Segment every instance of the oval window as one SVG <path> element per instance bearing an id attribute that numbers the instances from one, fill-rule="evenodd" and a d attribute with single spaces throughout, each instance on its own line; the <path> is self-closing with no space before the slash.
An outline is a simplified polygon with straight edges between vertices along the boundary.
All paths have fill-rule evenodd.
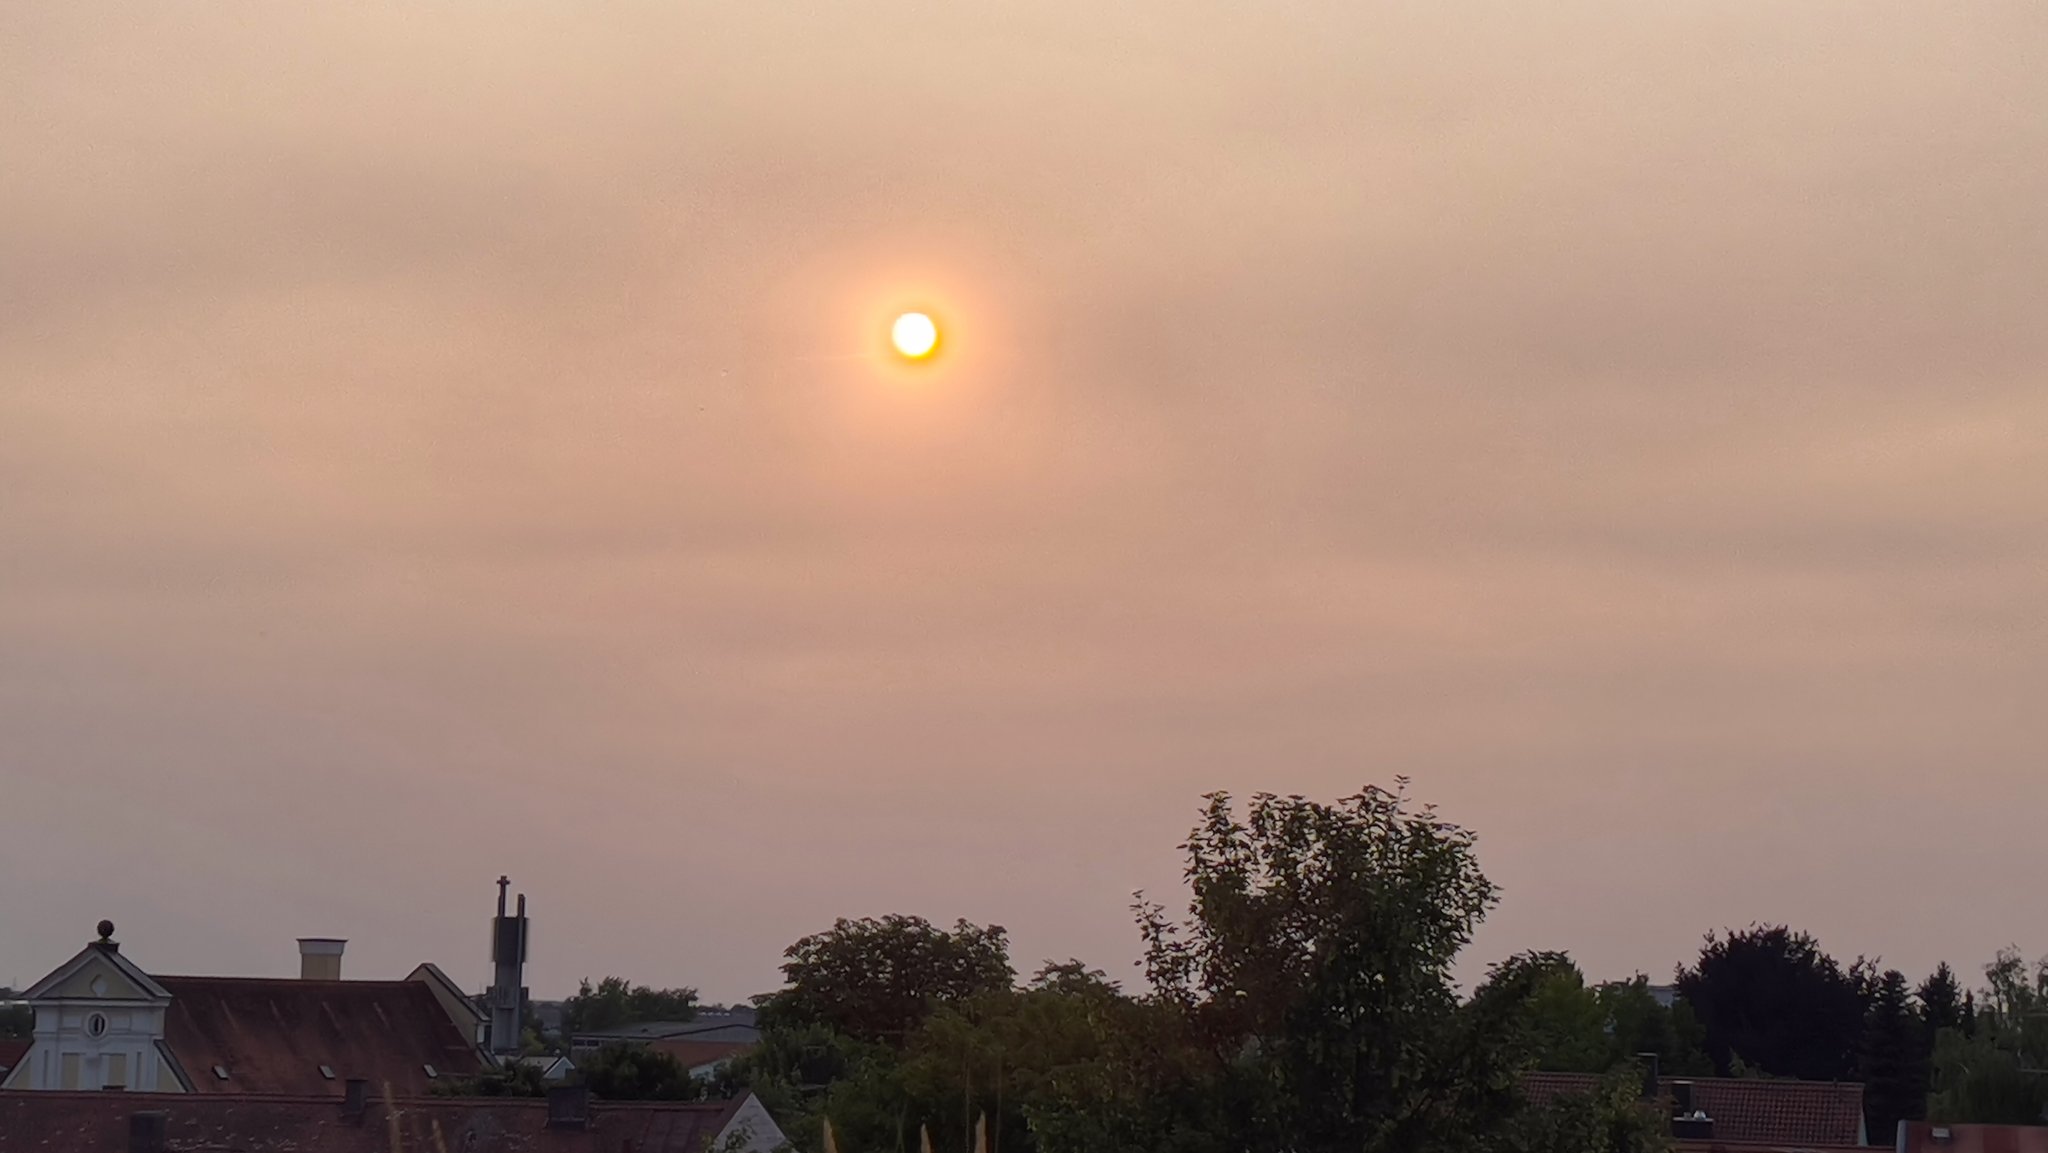
<path id="1" fill-rule="evenodd" d="M 86 1030 L 89 1036 L 96 1038 L 104 1036 L 108 1028 L 108 1021 L 104 1014 L 94 1012 L 88 1016 L 86 1023 Z"/>

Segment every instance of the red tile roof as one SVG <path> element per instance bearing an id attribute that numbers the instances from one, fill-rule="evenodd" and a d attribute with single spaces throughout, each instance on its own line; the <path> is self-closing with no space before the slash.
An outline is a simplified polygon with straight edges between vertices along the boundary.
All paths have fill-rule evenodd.
<path id="1" fill-rule="evenodd" d="M 684 1039 L 661 1039 L 647 1043 L 649 1048 L 664 1052 L 673 1057 L 687 1070 L 726 1060 L 750 1051 L 756 1047 L 754 1043 L 726 1041 L 699 1041 Z"/>
<path id="2" fill-rule="evenodd" d="M 27 1039 L 0 1039 L 0 1072 L 12 1069 L 26 1053 L 33 1041 Z"/>
<path id="3" fill-rule="evenodd" d="M 430 1064 L 441 1077 L 476 1075 L 484 1069 L 484 1060 L 421 981 L 325 981 L 163 976 L 157 980 L 172 995 L 165 1021 L 165 1043 L 195 1093 L 339 1095 L 344 1081 L 355 1076 L 369 1080 L 375 1095 L 424 1096 L 435 1082 L 425 1071 Z M 324 1064 L 335 1073 L 331 1081 L 319 1071 Z M 225 1081 L 214 1073 L 216 1065 L 228 1072 Z"/>
<path id="4" fill-rule="evenodd" d="M 1858 1147 L 1864 1141 L 1862 1084 L 1782 1080 L 1713 1078 L 1666 1078 L 1662 1080 L 1663 1112 L 1669 1113 L 1673 1080 L 1690 1080 L 1694 1108 L 1704 1112 L 1714 1121 L 1714 1138 L 1704 1145 L 1783 1144 L 1807 1148 L 1819 1146 Z M 1523 1077 L 1524 1094 L 1537 1104 L 1560 1095 L 1593 1091 L 1600 1079 L 1592 1075 L 1530 1072 Z"/>
<path id="5" fill-rule="evenodd" d="M 343 1117 L 339 1098 L 0 1091 L 0 1153 L 127 1153 L 131 1114 L 163 1112 L 167 1150 L 235 1150 L 242 1153 L 627 1153 L 702 1153 L 748 1099 L 709 1103 L 601 1103 L 590 1105 L 590 1125 L 582 1130 L 547 1129 L 547 1102 L 534 1098 L 433 1098 L 372 1102 L 360 1122 Z"/>
<path id="6" fill-rule="evenodd" d="M 1756 1142 L 1731 1142 L 1716 1140 L 1678 1140 L 1673 1147 L 1675 1153 L 1869 1153 L 1873 1147 L 1859 1144 L 1839 1145 L 1832 1144 Z"/>
<path id="7" fill-rule="evenodd" d="M 2000 1125 L 1954 1125 L 1942 1126 L 1921 1122 L 1911 1122 L 1903 1126 L 1902 1140 L 1894 1146 L 1905 1153 L 2048 1153 L 2048 1127 Z M 1946 1137 L 1936 1137 L 1937 1131 L 1946 1131 Z"/>

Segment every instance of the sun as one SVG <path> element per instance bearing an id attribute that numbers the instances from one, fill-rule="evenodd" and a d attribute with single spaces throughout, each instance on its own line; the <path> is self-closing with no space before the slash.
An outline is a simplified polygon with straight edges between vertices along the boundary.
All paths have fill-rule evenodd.
<path id="1" fill-rule="evenodd" d="M 909 312 L 896 317 L 891 329 L 891 341 L 897 352 L 908 359 L 917 360 L 929 357 L 937 347 L 939 335 L 936 324 L 930 316 L 921 312 Z"/>

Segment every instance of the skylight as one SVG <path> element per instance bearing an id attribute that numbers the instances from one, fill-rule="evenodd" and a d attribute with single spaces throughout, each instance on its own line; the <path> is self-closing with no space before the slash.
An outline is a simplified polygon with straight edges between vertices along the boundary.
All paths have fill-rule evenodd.
<path id="1" fill-rule="evenodd" d="M 324 1064 L 318 1065 L 318 1070 L 324 1079 L 332 1081 L 335 1077 L 335 1073 L 331 1066 Z"/>

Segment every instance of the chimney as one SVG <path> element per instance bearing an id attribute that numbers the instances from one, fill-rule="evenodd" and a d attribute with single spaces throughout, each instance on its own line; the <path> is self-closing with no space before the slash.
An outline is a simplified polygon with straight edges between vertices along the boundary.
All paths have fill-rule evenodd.
<path id="1" fill-rule="evenodd" d="M 1671 1083 L 1674 1102 L 1674 1114 L 1678 1116 L 1689 1116 L 1694 1112 L 1693 1095 L 1693 1083 L 1688 1080 L 1676 1080 Z"/>
<path id="2" fill-rule="evenodd" d="M 128 1153 L 163 1153 L 166 1144 L 167 1114 L 160 1111 L 144 1111 L 130 1114 Z"/>
<path id="3" fill-rule="evenodd" d="M 367 1111 L 367 1079 L 352 1076 L 345 1081 L 342 1114 L 345 1119 L 360 1125 Z"/>
<path id="4" fill-rule="evenodd" d="M 572 1084 L 549 1086 L 546 1097 L 548 1110 L 547 1128 L 557 1130 L 581 1130 L 587 1128 L 589 1094 L 587 1085 L 580 1082 Z"/>
<path id="5" fill-rule="evenodd" d="M 346 943 L 346 939 L 324 938 L 299 938 L 298 943 L 301 960 L 301 980 L 337 981 L 341 979 L 341 959 Z"/>
<path id="6" fill-rule="evenodd" d="M 1636 1057 L 1643 1067 L 1643 1078 L 1641 1096 L 1642 1100 L 1654 1102 L 1659 1097 L 1660 1081 L 1660 1056 L 1653 1052 L 1639 1052 Z"/>

